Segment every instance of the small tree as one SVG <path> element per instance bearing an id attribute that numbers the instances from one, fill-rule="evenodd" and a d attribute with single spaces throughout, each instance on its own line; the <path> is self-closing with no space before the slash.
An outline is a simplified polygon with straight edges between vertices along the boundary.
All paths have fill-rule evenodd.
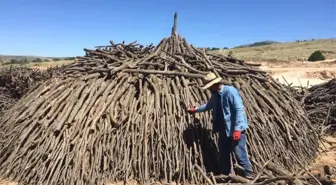
<path id="1" fill-rule="evenodd" d="M 12 64 L 18 64 L 20 62 L 16 59 L 11 59 L 10 62 Z"/>
<path id="2" fill-rule="evenodd" d="M 228 53 L 228 57 L 232 57 L 233 53 L 233 51 L 231 49 Z"/>
<path id="3" fill-rule="evenodd" d="M 28 59 L 27 58 L 23 58 L 25 59 L 22 59 L 22 63 L 28 63 Z"/>
<path id="4" fill-rule="evenodd" d="M 63 59 L 65 60 L 75 60 L 75 57 L 67 57 L 65 58 Z"/>
<path id="5" fill-rule="evenodd" d="M 311 62 L 315 61 L 318 61 L 325 60 L 325 58 L 321 51 L 319 51 L 319 50 L 314 52 L 309 56 L 308 61 L 313 61 Z"/>
<path id="6" fill-rule="evenodd" d="M 43 62 L 43 60 L 39 58 L 35 58 L 37 59 L 32 60 L 32 62 L 37 62 L 38 63 Z"/>

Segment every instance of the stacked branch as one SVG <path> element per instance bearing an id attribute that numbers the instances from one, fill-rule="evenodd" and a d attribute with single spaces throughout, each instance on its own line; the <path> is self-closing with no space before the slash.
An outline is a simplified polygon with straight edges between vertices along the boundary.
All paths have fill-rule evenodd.
<path id="1" fill-rule="evenodd" d="M 52 70 L 42 71 L 41 70 L 22 67 L 18 68 L 14 68 L 10 67 L 11 68 L 0 68 L 0 117 L 4 111 L 7 110 L 25 94 L 29 89 L 31 87 L 50 78 Z"/>
<path id="2" fill-rule="evenodd" d="M 284 184 L 300 185 L 305 184 L 322 185 L 332 185 L 336 183 L 336 179 L 335 168 L 331 165 L 325 165 L 322 167 L 313 168 L 309 170 L 305 168 L 296 173 L 292 173 L 286 170 L 275 164 L 269 160 L 263 165 L 263 169 L 258 173 L 254 179 L 249 179 L 243 178 L 239 176 L 233 175 L 214 175 L 211 173 L 206 174 L 199 165 L 195 165 L 195 169 L 202 173 L 203 177 L 207 184 L 214 185 L 226 184 L 245 185 L 259 185 L 280 184 Z M 268 174 L 262 175 L 262 170 L 268 170 L 269 172 Z"/>
<path id="3" fill-rule="evenodd" d="M 286 89 L 272 80 L 266 73 L 240 60 L 207 54 L 189 44 L 175 32 L 177 26 L 173 26 L 171 37 L 163 39 L 157 46 L 142 47 L 136 43 L 126 44 L 122 43 L 118 44 L 111 43 L 110 47 L 100 47 L 94 50 L 85 49 L 86 55 L 79 58 L 77 63 L 65 67 L 62 72 L 63 78 L 52 79 L 35 88 L 1 118 L 0 131 L 0 175 L 27 183 L 66 184 L 100 184 L 101 182 L 133 179 L 143 183 L 160 180 L 166 182 L 189 182 L 199 184 L 205 182 L 201 172 L 195 170 L 194 165 L 198 165 L 207 172 L 217 173 L 218 169 L 217 135 L 211 132 L 211 112 L 193 115 L 186 114 L 186 106 L 206 103 L 210 97 L 210 93 L 199 88 L 204 84 L 203 75 L 211 71 L 223 77 L 228 85 L 233 85 L 239 89 L 244 101 L 249 122 L 248 137 L 248 149 L 254 171 L 258 171 L 266 161 L 274 157 L 274 163 L 293 172 L 308 164 L 314 157 L 319 139 L 300 105 Z"/>
<path id="4" fill-rule="evenodd" d="M 322 133 L 327 132 L 331 132 L 336 133 L 336 78 L 324 83 L 313 86 L 309 88 L 307 93 L 303 96 L 301 101 L 304 105 L 304 107 L 307 112 L 311 122 L 319 126 Z"/>

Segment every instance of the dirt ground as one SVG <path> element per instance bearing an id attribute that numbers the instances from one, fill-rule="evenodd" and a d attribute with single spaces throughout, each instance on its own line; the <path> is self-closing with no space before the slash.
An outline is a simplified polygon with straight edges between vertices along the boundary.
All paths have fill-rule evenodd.
<path id="1" fill-rule="evenodd" d="M 292 86 L 302 86 L 307 87 L 328 81 L 331 79 L 336 77 L 336 59 L 332 59 L 322 62 L 301 62 L 285 63 L 281 63 L 261 62 L 260 69 L 269 72 L 270 75 L 281 83 L 287 84 L 292 84 Z"/>
<path id="2" fill-rule="evenodd" d="M 284 68 L 271 68 L 273 69 L 268 69 L 273 77 L 276 79 L 278 79 L 280 83 L 289 84 L 293 83 L 292 84 L 292 86 L 298 86 L 309 87 L 312 85 L 314 85 L 325 82 L 331 79 L 336 77 L 336 68 L 290 68 L 292 69 Z"/>
<path id="3" fill-rule="evenodd" d="M 328 164 L 334 166 L 335 169 L 336 167 L 336 137 L 334 136 L 326 136 L 322 139 L 324 140 L 321 144 L 321 152 L 316 159 L 315 164 L 314 162 L 311 166 L 311 168 L 317 168 L 321 167 L 326 164 Z"/>
<path id="4" fill-rule="evenodd" d="M 261 62 L 260 69 L 268 71 L 273 78 L 279 80 L 280 83 L 288 83 L 294 86 L 309 86 L 325 82 L 331 79 L 336 77 L 336 59 L 332 59 L 327 61 L 321 62 L 309 62 L 281 63 Z M 320 151 L 320 153 L 316 159 L 315 163 L 311 164 L 310 168 L 320 168 L 327 164 L 332 166 L 336 169 L 336 136 L 325 136 L 323 144 L 322 142 L 321 147 L 325 149 Z M 0 180 L 0 185 L 17 185 L 17 183 L 6 180 Z M 124 184 L 122 183 L 118 183 L 116 184 L 108 184 L 111 185 Z"/>

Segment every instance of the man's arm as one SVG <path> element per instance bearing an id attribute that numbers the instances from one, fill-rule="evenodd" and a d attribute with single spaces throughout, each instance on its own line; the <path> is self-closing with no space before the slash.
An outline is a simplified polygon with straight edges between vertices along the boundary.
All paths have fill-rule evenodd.
<path id="1" fill-rule="evenodd" d="M 244 108 L 243 101 L 238 91 L 238 90 L 233 87 L 232 88 L 228 88 L 228 91 L 227 91 L 229 99 L 233 109 L 235 112 L 235 121 L 234 130 L 237 131 L 242 131 L 242 124 L 244 120 Z"/>
<path id="2" fill-rule="evenodd" d="M 204 104 L 200 106 L 195 109 L 195 112 L 203 112 L 208 111 L 212 109 L 213 109 L 214 99 L 212 95 L 210 99 L 206 104 Z"/>

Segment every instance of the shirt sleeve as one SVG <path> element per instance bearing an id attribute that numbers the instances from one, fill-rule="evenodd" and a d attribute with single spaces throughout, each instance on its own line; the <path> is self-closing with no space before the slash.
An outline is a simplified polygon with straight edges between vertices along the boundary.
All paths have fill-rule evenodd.
<path id="1" fill-rule="evenodd" d="M 201 112 L 208 111 L 212 109 L 213 109 L 214 99 L 214 98 L 212 95 L 210 99 L 206 104 L 204 104 L 196 108 L 196 112 Z"/>
<path id="2" fill-rule="evenodd" d="M 229 88 L 227 92 L 228 94 L 229 100 L 232 106 L 232 110 L 236 111 L 235 112 L 234 116 L 235 114 L 234 130 L 238 131 L 242 131 L 243 127 L 244 115 L 244 108 L 243 101 L 238 91 L 238 90 L 233 87 L 231 88 Z"/>

